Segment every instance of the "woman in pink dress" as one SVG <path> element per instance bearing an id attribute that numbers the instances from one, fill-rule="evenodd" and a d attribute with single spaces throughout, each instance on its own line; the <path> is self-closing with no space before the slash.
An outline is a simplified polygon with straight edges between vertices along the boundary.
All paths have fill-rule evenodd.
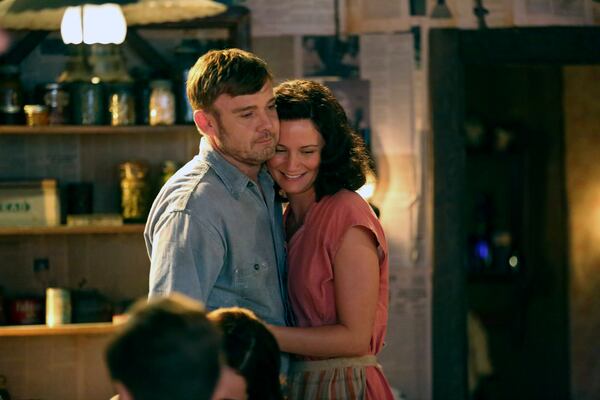
<path id="1" fill-rule="evenodd" d="M 289 201 L 284 217 L 288 248 L 288 286 L 290 302 L 296 318 L 296 327 L 271 327 L 282 350 L 296 355 L 290 365 L 288 388 L 290 400 L 305 399 L 354 399 L 385 400 L 394 398 L 376 356 L 383 346 L 387 321 L 388 295 L 388 250 L 383 230 L 371 207 L 354 191 L 364 184 L 369 166 L 366 150 L 360 139 L 351 129 L 344 111 L 328 88 L 312 81 L 295 80 L 283 83 L 276 88 L 276 101 L 280 122 L 280 136 L 275 156 L 268 162 L 269 171 Z"/>

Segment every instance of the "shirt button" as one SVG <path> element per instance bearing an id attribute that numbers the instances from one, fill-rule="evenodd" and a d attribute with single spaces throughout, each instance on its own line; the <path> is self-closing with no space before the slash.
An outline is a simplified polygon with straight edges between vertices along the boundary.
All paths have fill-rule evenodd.
<path id="1" fill-rule="evenodd" d="M 254 264 L 254 266 L 253 266 L 256 271 L 258 271 L 260 269 L 260 265 L 258 264 Z"/>

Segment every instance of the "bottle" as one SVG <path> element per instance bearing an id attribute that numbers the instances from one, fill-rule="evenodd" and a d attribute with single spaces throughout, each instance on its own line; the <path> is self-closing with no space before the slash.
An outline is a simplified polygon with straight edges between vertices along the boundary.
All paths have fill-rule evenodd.
<path id="1" fill-rule="evenodd" d="M 159 125 L 173 125 L 175 122 L 175 97 L 171 89 L 171 82 L 167 80 L 155 80 L 150 83 L 151 89 L 150 102 L 149 106 L 150 114 L 150 125 L 154 126 Z"/>

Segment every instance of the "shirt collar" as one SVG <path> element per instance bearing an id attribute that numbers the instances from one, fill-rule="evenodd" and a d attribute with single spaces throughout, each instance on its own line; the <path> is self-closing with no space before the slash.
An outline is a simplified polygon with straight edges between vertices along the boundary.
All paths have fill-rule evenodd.
<path id="1" fill-rule="evenodd" d="M 206 161 L 209 166 L 214 170 L 226 187 L 236 199 L 238 198 L 242 191 L 247 188 L 249 184 L 254 185 L 255 184 L 243 173 L 237 168 L 229 162 L 218 152 L 214 149 L 206 138 L 202 137 L 200 142 L 199 151 L 201 158 Z M 273 186 L 273 182 L 264 165 L 262 165 L 258 175 L 259 182 L 265 191 L 267 185 Z"/>

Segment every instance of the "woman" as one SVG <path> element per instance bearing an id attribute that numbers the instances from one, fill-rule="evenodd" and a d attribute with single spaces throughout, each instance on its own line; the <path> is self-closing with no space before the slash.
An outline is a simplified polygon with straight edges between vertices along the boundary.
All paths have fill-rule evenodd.
<path id="1" fill-rule="evenodd" d="M 213 396 L 213 400 L 283 400 L 279 379 L 280 365 L 280 352 L 276 341 L 263 322 L 259 320 L 251 310 L 235 307 L 218 309 L 209 313 L 208 318 L 221 330 L 226 364 L 222 371 L 218 385 Z"/>
<path id="2" fill-rule="evenodd" d="M 384 400 L 393 398 L 389 385 L 375 357 L 383 345 L 387 320 L 388 276 L 388 250 L 382 227 L 368 204 L 354 191 L 365 183 L 368 166 L 368 158 L 362 141 L 351 129 L 344 111 L 329 89 L 315 82 L 296 80 L 283 83 L 276 88 L 276 101 L 280 122 L 280 136 L 275 156 L 267 163 L 270 173 L 289 201 L 284 217 L 284 224 L 287 238 L 289 266 L 288 287 L 291 305 L 296 317 L 297 327 L 270 327 L 283 351 L 300 355 L 291 365 L 288 381 L 290 399 L 363 399 Z"/>

